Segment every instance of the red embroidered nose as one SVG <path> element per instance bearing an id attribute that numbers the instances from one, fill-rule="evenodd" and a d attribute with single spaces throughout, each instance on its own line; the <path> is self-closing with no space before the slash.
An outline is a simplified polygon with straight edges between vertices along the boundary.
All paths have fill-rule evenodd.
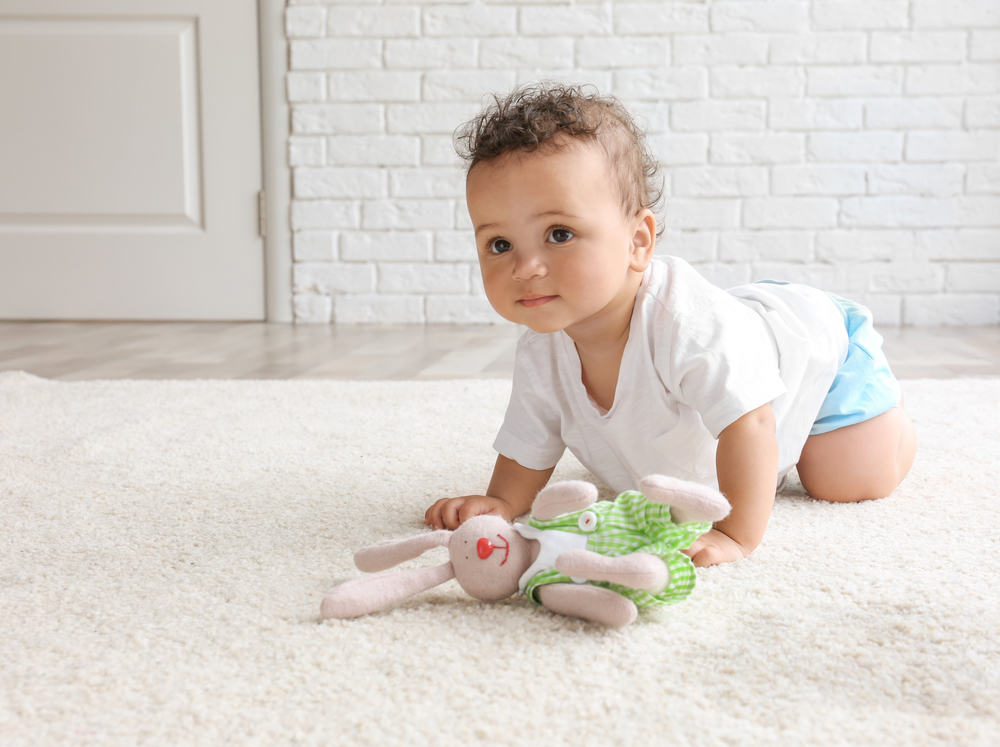
<path id="1" fill-rule="evenodd" d="M 496 547 L 490 542 L 490 540 L 484 537 L 479 539 L 477 545 L 477 550 L 478 556 L 482 559 L 488 558 Z"/>

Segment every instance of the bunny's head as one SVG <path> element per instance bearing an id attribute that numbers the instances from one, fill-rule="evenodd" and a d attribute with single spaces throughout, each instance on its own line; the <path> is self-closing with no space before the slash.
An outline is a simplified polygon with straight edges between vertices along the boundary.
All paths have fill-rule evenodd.
<path id="1" fill-rule="evenodd" d="M 450 560 L 442 565 L 388 573 L 356 579 L 340 585 L 324 598 L 321 609 L 323 617 L 350 618 L 385 609 L 413 595 L 455 578 L 463 589 L 472 597 L 486 601 L 494 601 L 508 597 L 517 592 L 520 577 L 533 561 L 533 542 L 524 538 L 502 517 L 491 515 L 481 515 L 468 520 L 455 531 L 441 530 L 406 539 L 386 542 L 360 550 L 355 555 L 355 563 L 360 570 L 370 572 L 383 571 L 420 555 L 433 547 L 448 546 Z"/>
<path id="2" fill-rule="evenodd" d="M 450 559 L 456 580 L 471 597 L 486 601 L 493 601 L 509 597 L 517 592 L 520 577 L 532 562 L 532 543 L 520 535 L 507 521 L 496 515 L 481 515 L 468 520 L 453 532 L 448 544 Z"/>

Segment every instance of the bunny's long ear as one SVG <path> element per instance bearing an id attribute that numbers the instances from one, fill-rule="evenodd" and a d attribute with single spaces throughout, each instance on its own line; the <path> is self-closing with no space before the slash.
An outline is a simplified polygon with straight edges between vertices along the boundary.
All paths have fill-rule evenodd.
<path id="1" fill-rule="evenodd" d="M 439 566 L 414 569 L 355 579 L 338 586 L 323 599 L 321 607 L 322 618 L 352 618 L 386 609 L 413 595 L 434 587 L 454 577 L 453 565 L 449 562 Z"/>
<path id="2" fill-rule="evenodd" d="M 354 556 L 355 565 L 361 570 L 367 572 L 375 572 L 385 570 L 406 561 L 417 557 L 429 549 L 439 546 L 447 546 L 452 533 L 450 530 L 439 530 L 405 539 L 388 541 L 364 548 L 356 552 Z"/>

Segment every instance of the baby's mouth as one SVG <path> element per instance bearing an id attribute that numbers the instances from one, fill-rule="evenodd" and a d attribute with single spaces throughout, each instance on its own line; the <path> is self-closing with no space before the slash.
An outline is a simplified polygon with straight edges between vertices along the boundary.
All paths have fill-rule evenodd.
<path id="1" fill-rule="evenodd" d="M 539 295 L 535 296 L 527 296 L 518 300 L 517 303 L 530 308 L 544 305 L 558 297 L 554 295 Z"/>

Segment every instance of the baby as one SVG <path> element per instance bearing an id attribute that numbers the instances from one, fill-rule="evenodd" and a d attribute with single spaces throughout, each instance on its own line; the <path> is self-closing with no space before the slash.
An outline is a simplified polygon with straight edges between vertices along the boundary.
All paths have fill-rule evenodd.
<path id="1" fill-rule="evenodd" d="M 440 499 L 425 512 L 425 524 L 452 529 L 473 516 L 490 512 L 511 520 L 527 512 L 567 447 L 591 472 L 617 492 L 634 489 L 646 474 L 661 473 L 720 487 L 733 511 L 687 551 L 697 566 L 740 560 L 758 546 L 765 532 L 779 480 L 794 466 L 810 496 L 829 501 L 850 502 L 887 496 L 907 474 L 915 455 L 916 437 L 866 307 L 803 285 L 766 280 L 722 291 L 678 257 L 654 258 L 658 167 L 645 147 L 643 134 L 618 102 L 574 87 L 540 86 L 517 90 L 463 127 L 459 137 L 469 163 L 465 188 L 486 295 L 500 316 L 529 328 L 518 342 L 511 398 L 494 446 L 499 453 L 485 494 Z"/>

